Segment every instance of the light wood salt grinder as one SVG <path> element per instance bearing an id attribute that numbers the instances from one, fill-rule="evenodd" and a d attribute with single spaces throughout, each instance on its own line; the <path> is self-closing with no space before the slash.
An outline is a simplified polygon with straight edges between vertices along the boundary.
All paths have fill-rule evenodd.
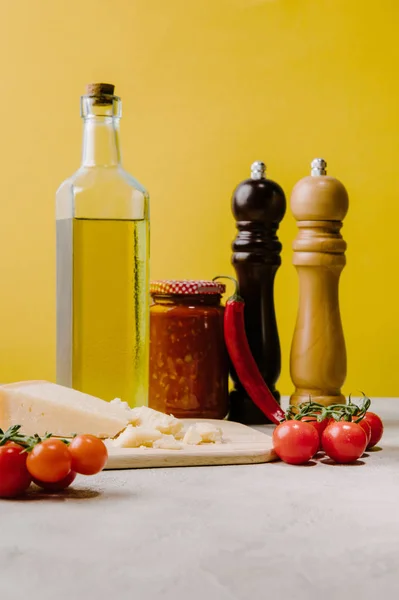
<path id="1" fill-rule="evenodd" d="M 345 399 L 341 392 L 341 388 L 345 380 L 347 368 L 346 351 L 339 306 L 339 281 L 342 270 L 346 263 L 345 253 L 346 244 L 340 233 L 342 222 L 348 211 L 348 194 L 342 183 L 333 177 L 326 175 L 326 162 L 319 157 L 311 162 L 311 175 L 302 179 L 295 185 L 291 197 L 291 209 L 298 224 L 299 232 L 293 244 L 294 255 L 293 262 L 298 272 L 299 282 L 299 306 L 296 324 L 291 347 L 290 364 L 291 379 L 296 388 L 291 398 L 291 404 L 297 405 L 310 399 L 326 406 L 336 403 L 345 403 Z"/>

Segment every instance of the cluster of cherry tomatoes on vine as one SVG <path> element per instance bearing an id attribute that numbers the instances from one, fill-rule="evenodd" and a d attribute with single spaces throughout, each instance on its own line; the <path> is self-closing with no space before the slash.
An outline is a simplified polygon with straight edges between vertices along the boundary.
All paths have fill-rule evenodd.
<path id="1" fill-rule="evenodd" d="M 92 435 L 77 435 L 71 441 L 53 437 L 49 433 L 41 439 L 38 435 L 32 436 L 25 436 L 20 433 L 20 426 L 16 425 L 4 432 L 0 429 L 0 498 L 13 498 L 21 495 L 26 492 L 33 482 L 38 487 L 49 492 L 56 492 L 66 489 L 75 479 L 77 474 L 88 475 L 93 475 L 101 471 L 107 462 L 108 454 L 107 449 L 103 441 Z"/>
<path id="2" fill-rule="evenodd" d="M 377 414 L 368 410 L 370 406 L 370 399 L 364 396 L 361 405 L 354 404 L 349 397 L 349 404 L 338 404 L 326 407 L 311 401 L 301 404 L 298 408 L 290 407 L 286 414 L 286 418 L 275 429 L 273 433 L 273 441 L 274 449 L 279 458 L 286 463 L 298 465 L 307 463 L 320 451 L 336 463 L 345 464 L 353 463 L 363 456 L 366 450 L 372 448 L 377 445 L 383 434 L 383 422 Z"/>

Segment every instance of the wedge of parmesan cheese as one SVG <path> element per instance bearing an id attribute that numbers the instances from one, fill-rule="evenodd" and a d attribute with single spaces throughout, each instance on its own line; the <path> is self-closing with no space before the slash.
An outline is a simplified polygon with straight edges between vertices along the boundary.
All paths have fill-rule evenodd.
<path id="1" fill-rule="evenodd" d="M 43 381 L 26 381 L 0 386 L 0 428 L 4 430 L 13 425 L 19 424 L 23 433 L 30 435 L 37 433 L 42 437 L 47 431 L 55 436 L 68 437 L 74 434 L 85 433 L 95 435 L 102 438 L 113 437 L 123 430 L 134 418 L 132 411 L 126 403 L 110 403 L 90 395 L 59 385 Z"/>

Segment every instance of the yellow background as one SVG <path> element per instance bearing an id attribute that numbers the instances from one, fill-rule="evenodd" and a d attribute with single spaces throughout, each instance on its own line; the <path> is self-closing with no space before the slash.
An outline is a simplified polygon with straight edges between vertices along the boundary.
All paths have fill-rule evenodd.
<path id="1" fill-rule="evenodd" d="M 328 159 L 329 173 L 343 180 L 350 194 L 350 210 L 342 232 L 348 243 L 347 264 L 341 280 L 341 307 L 348 352 L 348 376 L 344 392 L 361 388 L 371 395 L 399 395 L 398 341 L 399 337 L 398 270 L 399 166 L 398 38 L 399 4 L 394 0 L 212 0 L 5 0 L 2 4 L 0 42 L 2 117 L 0 152 L 1 177 L 0 260 L 0 381 L 28 378 L 55 378 L 55 276 L 54 195 L 59 183 L 79 166 L 81 143 L 79 97 L 88 81 L 112 82 L 123 99 L 122 146 L 125 167 L 149 189 L 152 201 L 152 278 L 211 277 L 217 273 L 230 272 L 230 244 L 236 232 L 230 210 L 231 190 L 248 175 L 252 160 L 265 160 L 269 176 L 282 185 L 288 198 L 295 182 L 309 172 L 309 160 L 320 155 Z M 297 226 L 289 210 L 279 232 L 284 246 L 283 263 L 276 281 L 276 303 L 284 366 L 278 389 L 290 394 L 289 353 L 297 306 L 297 276 L 291 264 L 291 245 Z"/>

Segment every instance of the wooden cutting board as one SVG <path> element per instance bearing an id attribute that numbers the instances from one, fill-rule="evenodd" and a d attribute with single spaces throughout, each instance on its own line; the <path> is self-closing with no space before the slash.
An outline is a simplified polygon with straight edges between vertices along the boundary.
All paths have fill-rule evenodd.
<path id="1" fill-rule="evenodd" d="M 106 469 L 122 469 L 170 467 L 251 464 L 268 462 L 278 459 L 272 447 L 272 440 L 270 436 L 238 423 L 221 420 L 205 420 L 210 423 L 221 428 L 223 433 L 223 443 L 215 444 L 207 444 L 196 446 L 186 446 L 179 450 L 167 450 L 148 448 L 108 448 L 109 456 Z M 184 419 L 184 429 L 193 424 L 200 421 L 200 419 Z"/>

